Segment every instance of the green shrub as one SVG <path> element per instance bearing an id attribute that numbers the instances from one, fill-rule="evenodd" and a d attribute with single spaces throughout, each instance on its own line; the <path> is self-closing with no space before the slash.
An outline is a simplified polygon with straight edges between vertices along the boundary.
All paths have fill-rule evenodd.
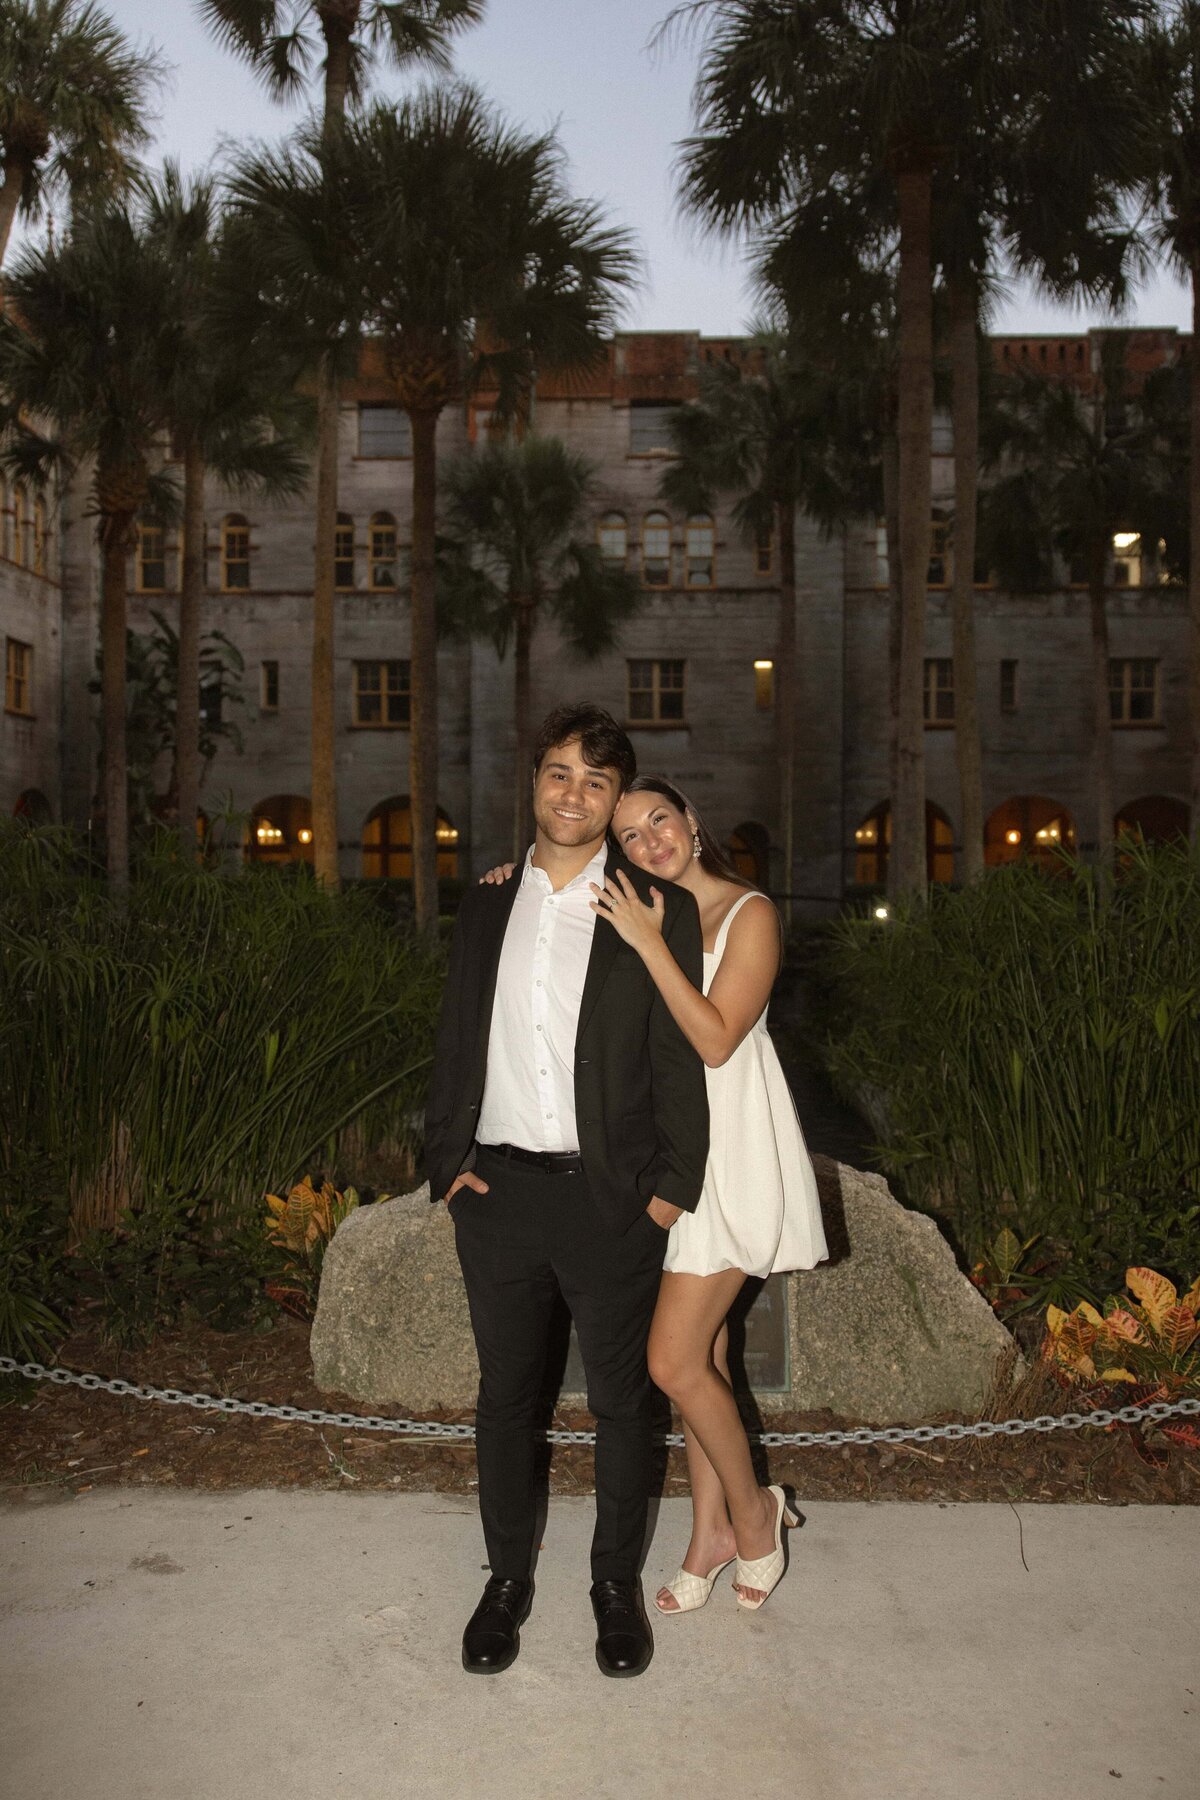
<path id="1" fill-rule="evenodd" d="M 829 1061 L 837 1085 L 867 1111 L 880 1139 L 880 1162 L 911 1199 L 948 1217 L 969 1260 L 981 1259 L 1000 1228 L 1008 1227 L 1022 1243 L 1036 1236 L 1054 1268 L 1085 1271 L 1098 1290 L 1132 1264 L 1147 1264 L 1182 1276 L 1200 1263 L 1200 862 L 1188 847 L 1125 848 L 1119 880 L 1107 897 L 1092 870 L 1071 863 L 1057 879 L 1016 864 L 961 892 L 934 889 L 927 907 L 902 908 L 891 920 L 845 919 L 831 933 L 829 969 L 833 1011 Z"/>

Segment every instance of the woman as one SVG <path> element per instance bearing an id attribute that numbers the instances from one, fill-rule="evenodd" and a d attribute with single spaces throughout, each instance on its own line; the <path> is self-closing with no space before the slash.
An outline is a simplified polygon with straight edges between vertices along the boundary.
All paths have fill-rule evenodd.
<path id="1" fill-rule="evenodd" d="M 710 1111 L 710 1154 L 697 1211 L 682 1214 L 671 1229 L 648 1349 L 649 1372 L 683 1417 L 693 1501 L 693 1530 L 679 1573 L 656 1596 L 662 1614 L 695 1610 L 707 1601 L 718 1573 L 734 1560 L 737 1603 L 751 1611 L 761 1606 L 784 1572 L 782 1530 L 796 1523 L 781 1487 L 759 1487 L 729 1377 L 727 1315 L 746 1278 L 815 1265 L 827 1255 L 813 1171 L 787 1084 L 766 1028 L 766 1006 L 781 960 L 781 925 L 770 899 L 741 880 L 690 803 L 664 778 L 637 777 L 618 805 L 611 828 L 621 852 L 641 869 L 689 889 L 697 901 L 705 946 L 703 994 L 687 979 L 662 939 L 663 896 L 643 905 L 622 870 L 608 876 L 593 905 L 643 961 L 677 1023 L 706 1065 Z"/>

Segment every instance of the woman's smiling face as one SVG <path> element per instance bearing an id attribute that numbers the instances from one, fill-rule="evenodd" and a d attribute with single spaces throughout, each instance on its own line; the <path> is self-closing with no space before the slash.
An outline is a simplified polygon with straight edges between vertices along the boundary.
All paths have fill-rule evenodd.
<path id="1" fill-rule="evenodd" d="M 662 795 L 651 790 L 628 793 L 622 797 L 613 816 L 612 829 L 620 849 L 635 865 L 666 880 L 678 880 L 692 861 L 694 823 Z"/>

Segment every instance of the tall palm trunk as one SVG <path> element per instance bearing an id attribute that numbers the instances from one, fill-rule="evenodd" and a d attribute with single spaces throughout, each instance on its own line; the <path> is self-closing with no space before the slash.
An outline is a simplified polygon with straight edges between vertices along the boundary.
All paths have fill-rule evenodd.
<path id="1" fill-rule="evenodd" d="M 106 865 L 110 891 L 120 900 L 127 894 L 129 885 L 129 834 L 126 729 L 127 576 L 129 550 L 136 513 L 101 511 L 102 587 L 101 599 L 102 719 L 104 750 L 103 792 L 105 813 Z"/>
<path id="2" fill-rule="evenodd" d="M 324 81 L 324 128 L 327 134 L 344 120 L 349 87 L 351 42 L 361 9 L 361 0 L 323 0 L 317 8 L 326 45 L 326 61 Z"/>
<path id="3" fill-rule="evenodd" d="M 338 417 L 339 395 L 336 368 L 331 354 L 323 358 L 318 374 L 317 417 L 317 459 L 311 695 L 312 818 L 315 874 L 320 882 L 336 888 L 339 880 L 335 753 L 335 545 L 337 500 Z"/>
<path id="4" fill-rule="evenodd" d="M 1114 844 L 1114 796 L 1111 713 L 1109 683 L 1109 641 L 1106 586 L 1108 538 L 1099 538 L 1090 546 L 1088 558 L 1088 583 L 1092 664 L 1094 800 L 1097 812 L 1096 841 L 1096 861 L 1102 872 L 1111 873 Z"/>
<path id="5" fill-rule="evenodd" d="M 436 463 L 437 409 L 410 409 L 412 432 L 412 528 L 410 793 L 414 902 L 417 930 L 432 936 L 437 926 L 436 831 L 438 724 L 435 595 Z"/>
<path id="6" fill-rule="evenodd" d="M 970 884 L 984 873 L 982 767 L 974 609 L 974 573 L 977 527 L 979 394 L 978 297 L 973 280 L 960 278 L 950 283 L 950 313 L 955 510 L 954 515 L 952 610 L 955 746 L 960 795 L 961 843 L 961 877 Z"/>
<path id="7" fill-rule="evenodd" d="M 924 731 L 923 696 L 925 625 L 930 530 L 933 375 L 931 172 L 927 162 L 900 166 L 897 177 L 900 229 L 898 360 L 899 515 L 901 604 L 896 774 L 888 888 L 892 896 L 923 892 L 926 884 Z"/>
<path id="8" fill-rule="evenodd" d="M 899 484 L 899 453 L 894 417 L 889 420 L 883 439 L 881 466 L 887 565 L 888 747 L 888 794 L 892 805 L 897 790 L 901 621 L 900 548 L 898 500 Z"/>
<path id="9" fill-rule="evenodd" d="M 184 450 L 182 557 L 178 627 L 178 655 L 175 733 L 175 766 L 174 783 L 178 812 L 178 830 L 182 854 L 186 862 L 194 860 L 196 849 L 196 824 L 199 806 L 200 759 L 199 737 L 200 627 L 205 575 L 205 462 L 198 445 L 189 441 Z"/>
<path id="10" fill-rule="evenodd" d="M 777 744 L 779 771 L 779 818 L 783 854 L 784 918 L 786 926 L 792 923 L 795 850 L 796 676 L 796 546 L 794 505 L 786 498 L 776 506 L 780 564 L 779 618 L 777 648 Z"/>
<path id="11" fill-rule="evenodd" d="M 535 624 L 535 602 L 530 596 L 515 596 L 511 602 L 514 615 L 514 712 L 515 734 L 513 839 L 513 861 L 520 862 L 529 841 L 531 825 L 532 753 L 531 696 L 531 655 Z"/>
<path id="12" fill-rule="evenodd" d="M 2 265 L 7 249 L 19 204 L 21 192 L 29 172 L 29 165 L 25 160 L 14 156 L 10 153 L 5 162 L 4 180 L 0 185 L 0 265 Z"/>
<path id="13" fill-rule="evenodd" d="M 1190 820 L 1193 839 L 1200 844 L 1200 249 L 1193 254 L 1192 271 L 1193 333 L 1189 368 L 1190 414 L 1189 516 L 1190 530 L 1188 605 L 1190 648 L 1190 711 L 1192 742 L 1190 781 Z"/>

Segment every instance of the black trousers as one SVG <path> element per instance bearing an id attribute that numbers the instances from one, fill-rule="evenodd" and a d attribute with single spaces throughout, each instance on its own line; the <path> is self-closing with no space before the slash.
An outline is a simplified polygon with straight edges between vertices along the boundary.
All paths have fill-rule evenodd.
<path id="1" fill-rule="evenodd" d="M 668 1236 L 647 1214 L 619 1237 L 600 1219 L 584 1174 L 553 1174 L 510 1162 L 480 1146 L 474 1172 L 490 1186 L 486 1195 L 462 1188 L 450 1204 L 481 1370 L 476 1432 L 481 1517 L 491 1572 L 500 1577 L 522 1580 L 530 1573 L 535 1531 L 535 1421 L 547 1355 L 549 1327 L 557 1293 L 561 1292 L 574 1318 L 588 1382 L 588 1405 L 596 1421 L 595 1467 L 597 1514 L 591 1554 L 592 1579 L 635 1580 L 646 1527 L 651 1453 L 646 1345 Z"/>

